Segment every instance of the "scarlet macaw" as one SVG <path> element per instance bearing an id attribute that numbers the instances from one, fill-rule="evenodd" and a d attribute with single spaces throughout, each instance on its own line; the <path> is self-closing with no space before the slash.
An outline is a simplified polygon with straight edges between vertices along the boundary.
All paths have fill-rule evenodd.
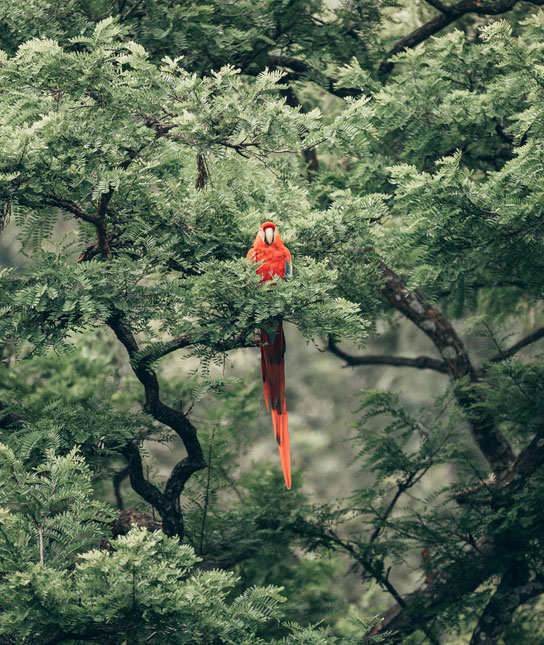
<path id="1" fill-rule="evenodd" d="M 284 357 L 286 345 L 281 319 L 271 322 L 276 326 L 275 330 L 260 329 L 261 371 L 264 388 L 264 395 L 267 408 L 271 412 L 276 441 L 278 445 L 282 468 L 287 489 L 291 488 L 290 454 L 288 428 L 288 416 L 286 408 L 285 395 Z M 292 261 L 290 252 L 285 246 L 274 223 L 266 222 L 261 225 L 252 247 L 248 252 L 247 258 L 254 262 L 263 262 L 257 270 L 257 274 L 261 275 L 261 282 L 270 280 L 275 276 L 282 278 L 289 277 L 292 273 Z"/>

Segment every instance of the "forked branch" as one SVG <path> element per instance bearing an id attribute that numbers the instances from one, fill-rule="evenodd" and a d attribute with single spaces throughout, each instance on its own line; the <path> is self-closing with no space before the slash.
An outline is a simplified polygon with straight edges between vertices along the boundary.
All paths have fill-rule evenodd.
<path id="1" fill-rule="evenodd" d="M 116 312 L 107 322 L 128 353 L 133 371 L 144 387 L 145 393 L 144 411 L 148 413 L 156 420 L 174 430 L 182 441 L 187 452 L 187 457 L 183 459 L 174 467 L 166 483 L 164 493 L 162 493 L 144 477 L 141 456 L 137 447 L 131 441 L 126 444 L 123 453 L 128 462 L 130 470 L 129 474 L 132 487 L 160 513 L 165 534 L 183 537 L 184 532 L 182 511 L 180 506 L 179 497 L 187 481 L 192 474 L 206 466 L 196 429 L 183 412 L 174 409 L 163 403 L 160 398 L 158 377 L 150 365 L 149 360 L 143 360 L 136 339 L 124 321 L 121 312 Z"/>

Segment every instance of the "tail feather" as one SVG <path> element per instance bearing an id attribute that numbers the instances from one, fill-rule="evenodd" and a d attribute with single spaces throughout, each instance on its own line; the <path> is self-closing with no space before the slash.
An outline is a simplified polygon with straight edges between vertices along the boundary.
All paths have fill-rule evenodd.
<path id="1" fill-rule="evenodd" d="M 275 332 L 269 332 L 261 329 L 261 369 L 265 401 L 268 409 L 271 413 L 276 441 L 278 445 L 283 473 L 287 488 L 291 489 L 290 449 L 289 445 L 288 420 L 285 397 L 285 382 L 284 367 L 285 339 L 281 321 Z"/>
<path id="2" fill-rule="evenodd" d="M 270 411 L 270 396 L 269 379 L 267 379 L 265 369 L 265 358 L 261 355 L 261 373 L 263 382 L 263 386 L 265 401 L 266 406 L 268 411 Z M 261 346 L 261 353 L 262 355 L 262 344 Z"/>
<path id="3" fill-rule="evenodd" d="M 285 409 L 282 414 L 278 414 L 275 410 L 272 410 L 272 418 L 276 440 L 277 441 L 281 464 L 285 482 L 287 489 L 291 489 L 291 477 L 290 454 L 290 446 L 288 430 L 288 415 Z"/>

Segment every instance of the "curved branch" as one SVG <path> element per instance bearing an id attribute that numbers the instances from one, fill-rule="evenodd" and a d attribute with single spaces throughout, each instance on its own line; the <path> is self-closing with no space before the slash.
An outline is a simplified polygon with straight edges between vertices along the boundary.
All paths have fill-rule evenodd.
<path id="1" fill-rule="evenodd" d="M 150 414 L 156 420 L 174 430 L 182 441 L 187 452 L 187 457 L 179 462 L 172 471 L 166 485 L 164 494 L 144 478 L 140 453 L 135 445 L 129 442 L 122 451 L 129 464 L 131 484 L 135 491 L 153 506 L 161 516 L 163 529 L 167 535 L 183 537 L 184 531 L 183 517 L 179 497 L 187 481 L 192 474 L 206 466 L 196 429 L 182 412 L 175 410 L 162 402 L 159 395 L 159 382 L 156 374 L 150 366 L 153 355 L 142 355 L 134 336 L 122 320 L 120 312 L 116 312 L 108 321 L 109 326 L 126 349 L 130 359 L 133 371 L 144 387 L 145 393 L 144 411 Z"/>
<path id="2" fill-rule="evenodd" d="M 184 530 L 183 515 L 180 502 L 180 496 L 184 488 L 186 483 L 193 473 L 207 466 L 207 464 L 197 464 L 186 458 L 177 463 L 173 469 L 166 483 L 163 497 L 164 503 L 163 513 L 161 513 L 163 530 L 169 535 L 175 535 L 184 536 Z"/>
<path id="3" fill-rule="evenodd" d="M 444 13 L 448 13 L 449 9 L 449 7 L 445 5 L 439 0 L 425 0 L 428 4 L 432 6 L 439 11 Z"/>
<path id="4" fill-rule="evenodd" d="M 202 449 L 198 440 L 196 429 L 182 412 L 175 410 L 162 402 L 159 395 L 159 383 L 156 373 L 149 367 L 149 359 L 143 360 L 139 357 L 140 351 L 134 336 L 122 321 L 119 312 L 109 319 L 108 323 L 121 343 L 125 346 L 130 358 L 133 371 L 144 387 L 145 393 L 144 410 L 160 422 L 173 429 L 181 439 L 187 451 L 189 460 L 203 468 L 205 464 Z"/>
<path id="5" fill-rule="evenodd" d="M 371 365 L 385 365 L 410 367 L 420 369 L 430 369 L 445 374 L 449 372 L 447 364 L 443 361 L 426 356 L 419 356 L 413 358 L 382 355 L 371 355 L 353 356 L 340 349 L 330 336 L 329 338 L 327 349 L 332 353 L 346 361 L 346 366 Z"/>
<path id="6" fill-rule="evenodd" d="M 389 60 L 395 55 L 406 49 L 413 48 L 468 13 L 473 13 L 481 15 L 497 15 L 505 13 L 513 9 L 519 0 L 503 0 L 490 4 L 483 3 L 482 0 L 463 0 L 453 5 L 445 5 L 435 2 L 429 2 L 442 12 L 420 27 L 398 41 L 389 51 L 379 67 L 378 72 L 382 78 L 387 76 L 395 65 Z M 544 0 L 526 0 L 535 5 L 544 5 Z"/>
<path id="7" fill-rule="evenodd" d="M 159 489 L 157 488 L 145 478 L 141 456 L 137 446 L 130 441 L 120 450 L 128 463 L 130 482 L 134 491 L 140 495 L 143 499 L 157 510 L 163 516 L 164 504 L 163 496 Z"/>
<path id="8" fill-rule="evenodd" d="M 99 225 L 100 221 L 99 216 L 88 213 L 72 200 L 62 198 L 52 193 L 48 194 L 44 195 L 44 202 L 49 205 L 55 206 L 71 213 L 77 218 L 86 221 L 95 225 Z"/>
<path id="9" fill-rule="evenodd" d="M 97 247 L 103 259 L 111 259 L 112 255 L 109 245 L 107 229 L 106 214 L 108 204 L 114 192 L 111 187 L 108 192 L 101 195 L 97 208 L 96 216 L 87 212 L 72 200 L 61 198 L 53 193 L 45 194 L 43 200 L 45 204 L 52 205 L 72 213 L 75 217 L 94 225 L 97 235 Z M 86 252 L 84 252 L 80 257 L 79 261 L 81 261 Z"/>
<path id="10" fill-rule="evenodd" d="M 167 342 L 155 344 L 145 350 L 141 350 L 131 358 L 143 369 L 148 369 L 151 364 L 161 358 L 179 349 L 183 349 L 195 343 L 189 335 L 177 337 Z"/>

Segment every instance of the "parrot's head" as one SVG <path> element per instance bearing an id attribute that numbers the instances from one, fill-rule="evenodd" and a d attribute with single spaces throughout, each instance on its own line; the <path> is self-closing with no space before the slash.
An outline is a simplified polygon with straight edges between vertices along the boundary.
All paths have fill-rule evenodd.
<path id="1" fill-rule="evenodd" d="M 264 242 L 268 245 L 271 245 L 276 239 L 278 234 L 277 229 L 274 223 L 270 222 L 264 222 L 261 226 L 259 230 L 259 234 Z"/>

